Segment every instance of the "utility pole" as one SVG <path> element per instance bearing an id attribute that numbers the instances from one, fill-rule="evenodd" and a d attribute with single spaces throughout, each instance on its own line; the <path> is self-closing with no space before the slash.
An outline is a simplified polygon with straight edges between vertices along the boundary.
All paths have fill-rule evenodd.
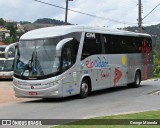
<path id="1" fill-rule="evenodd" d="M 72 0 L 66 0 L 66 4 L 65 17 L 65 24 L 67 24 L 68 12 L 68 1 L 74 1 Z"/>
<path id="2" fill-rule="evenodd" d="M 65 24 L 67 24 L 67 20 L 68 12 L 68 0 L 66 0 L 66 4 L 65 17 Z"/>
<path id="3" fill-rule="evenodd" d="M 141 0 L 139 0 L 138 3 L 138 32 L 141 33 L 142 33 L 142 19 L 141 12 L 142 14 L 141 10 L 142 12 L 141 7 Z"/>

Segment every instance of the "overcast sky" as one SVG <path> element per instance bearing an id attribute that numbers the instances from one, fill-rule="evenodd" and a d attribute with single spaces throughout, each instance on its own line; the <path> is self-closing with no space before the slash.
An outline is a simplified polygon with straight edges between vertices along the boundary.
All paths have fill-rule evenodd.
<path id="1" fill-rule="evenodd" d="M 107 26 L 111 28 L 123 27 L 132 26 L 137 26 L 138 10 L 138 0 L 72 0 L 74 1 L 69 1 L 69 8 L 75 10 L 95 15 L 100 17 L 104 17 L 105 19 L 94 18 L 89 16 L 84 15 L 73 12 L 69 12 L 68 18 L 68 22 L 75 24 L 95 25 L 102 26 Z M 53 18 L 59 20 L 63 20 L 64 22 L 64 18 L 65 10 L 50 6 L 40 3 L 36 2 L 33 0 L 0 0 L 0 17 L 8 20 L 21 21 L 27 21 L 34 22 L 36 19 L 41 18 Z M 160 22 L 160 6 L 158 6 L 148 17 L 143 20 L 143 24 L 144 26 L 154 24 L 159 24 Z M 142 0 L 143 8 L 142 18 L 147 15 L 150 11 L 160 3 L 160 0 Z M 46 2 L 60 6 L 65 7 L 65 1 L 67 0 L 40 0 Z M 106 19 L 111 19 L 109 20 Z"/>

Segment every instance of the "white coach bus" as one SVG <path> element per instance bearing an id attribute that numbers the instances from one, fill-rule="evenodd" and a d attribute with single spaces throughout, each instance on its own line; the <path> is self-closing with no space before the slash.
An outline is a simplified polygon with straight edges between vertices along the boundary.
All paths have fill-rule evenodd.
<path id="1" fill-rule="evenodd" d="M 88 93 L 97 90 L 104 89 L 110 87 L 115 87 L 121 85 L 128 85 L 132 87 L 139 87 L 142 80 L 146 80 L 152 76 L 152 58 L 150 53 L 152 49 L 152 41 L 150 35 L 118 30 L 111 30 L 104 27 L 96 27 L 73 25 L 66 26 L 62 26 L 42 28 L 28 32 L 21 37 L 19 42 L 14 44 L 16 49 L 15 57 L 14 70 L 13 85 L 16 97 L 29 97 L 46 98 L 65 97 L 79 94 L 83 98 L 87 97 Z M 7 49 L 6 51 L 6 59 L 7 57 Z"/>
<path id="2" fill-rule="evenodd" d="M 7 45 L 1 45 L 0 48 L 0 79 L 12 79 L 13 77 L 13 64 L 15 53 L 14 48 L 10 48 L 9 52 L 8 53 L 8 59 L 5 58 L 5 49 Z"/>

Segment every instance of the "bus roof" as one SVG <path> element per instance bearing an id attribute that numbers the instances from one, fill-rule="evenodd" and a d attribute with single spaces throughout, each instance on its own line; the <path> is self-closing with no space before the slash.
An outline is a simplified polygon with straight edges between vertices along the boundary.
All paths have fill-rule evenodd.
<path id="1" fill-rule="evenodd" d="M 50 38 L 64 35 L 74 32 L 85 32 L 102 33 L 107 34 L 120 35 L 135 36 L 139 37 L 137 36 L 147 36 L 151 37 L 150 36 L 149 34 L 145 34 L 132 32 L 126 31 L 115 29 L 109 29 L 105 27 L 92 26 L 72 25 L 62 25 L 64 26 L 59 26 L 47 27 L 34 30 L 28 32 L 21 36 L 20 40 L 30 40 L 35 39 Z"/>

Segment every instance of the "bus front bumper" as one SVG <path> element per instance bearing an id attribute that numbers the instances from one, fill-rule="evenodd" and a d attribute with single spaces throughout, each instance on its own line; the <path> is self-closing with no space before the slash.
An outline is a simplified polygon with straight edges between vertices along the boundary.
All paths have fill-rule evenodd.
<path id="1" fill-rule="evenodd" d="M 62 91 L 61 86 L 56 86 L 44 89 L 23 89 L 16 87 L 18 86 L 13 85 L 15 93 L 15 96 L 19 98 L 58 98 L 62 97 Z"/>
<path id="2" fill-rule="evenodd" d="M 13 79 L 13 71 L 11 72 L 0 72 L 0 79 Z"/>

